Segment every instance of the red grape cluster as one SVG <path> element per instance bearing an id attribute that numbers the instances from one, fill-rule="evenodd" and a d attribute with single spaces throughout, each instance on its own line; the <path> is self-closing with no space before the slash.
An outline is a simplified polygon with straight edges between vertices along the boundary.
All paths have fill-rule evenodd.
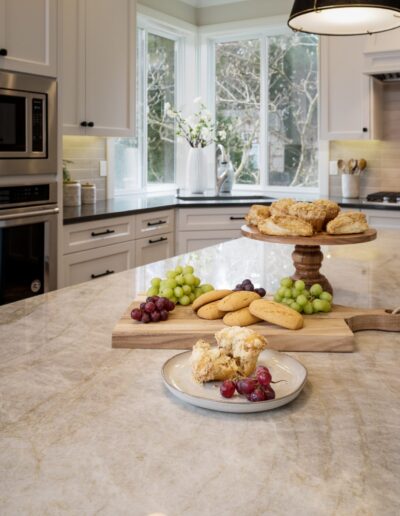
<path id="1" fill-rule="evenodd" d="M 271 400 L 275 398 L 275 392 L 271 385 L 272 378 L 270 372 L 266 366 L 257 366 L 255 377 L 244 378 L 236 381 L 230 380 L 225 380 L 220 387 L 220 392 L 223 397 L 228 398 L 232 398 L 236 390 L 240 395 L 244 395 L 249 401 L 254 402 Z"/>
<path id="2" fill-rule="evenodd" d="M 133 309 L 131 313 L 131 318 L 135 320 L 146 324 L 151 322 L 155 322 L 166 321 L 168 318 L 168 313 L 175 309 L 175 303 L 166 298 L 157 296 L 151 296 L 146 299 L 146 302 L 141 303 L 139 308 Z"/>
<path id="3" fill-rule="evenodd" d="M 237 284 L 234 290 L 235 291 L 253 291 L 260 295 L 260 297 L 264 297 L 266 295 L 266 291 L 263 287 L 258 288 L 254 288 L 254 285 L 250 279 L 245 279 L 241 284 Z"/>

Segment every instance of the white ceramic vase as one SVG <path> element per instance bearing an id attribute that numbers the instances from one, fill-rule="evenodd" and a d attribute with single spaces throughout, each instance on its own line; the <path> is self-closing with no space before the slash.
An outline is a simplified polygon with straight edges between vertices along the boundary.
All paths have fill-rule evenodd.
<path id="1" fill-rule="evenodd" d="M 348 198 L 350 199 L 359 198 L 360 194 L 360 176 L 351 174 L 342 174 L 341 181 L 342 179 L 342 194 L 343 198 Z"/>
<path id="2" fill-rule="evenodd" d="M 190 147 L 187 162 L 187 181 L 188 187 L 191 193 L 196 194 L 202 194 L 205 192 L 207 185 L 206 148 L 196 148 Z"/>

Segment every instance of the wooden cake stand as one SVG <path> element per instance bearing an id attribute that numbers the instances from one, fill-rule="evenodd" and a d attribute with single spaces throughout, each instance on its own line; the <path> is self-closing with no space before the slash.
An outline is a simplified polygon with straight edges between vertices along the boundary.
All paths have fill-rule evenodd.
<path id="1" fill-rule="evenodd" d="M 375 240 L 378 232 L 374 229 L 369 229 L 363 233 L 346 235 L 330 235 L 326 233 L 321 233 L 311 237 L 304 237 L 298 236 L 294 237 L 274 236 L 264 235 L 255 227 L 244 225 L 241 229 L 241 233 L 248 238 L 268 242 L 282 244 L 294 244 L 295 248 L 292 255 L 294 266 L 296 271 L 292 278 L 296 280 L 300 279 L 303 280 L 308 288 L 313 284 L 318 283 L 322 286 L 324 290 L 333 293 L 333 289 L 327 278 L 319 272 L 323 261 L 323 255 L 320 245 L 343 245 L 363 243 Z"/>

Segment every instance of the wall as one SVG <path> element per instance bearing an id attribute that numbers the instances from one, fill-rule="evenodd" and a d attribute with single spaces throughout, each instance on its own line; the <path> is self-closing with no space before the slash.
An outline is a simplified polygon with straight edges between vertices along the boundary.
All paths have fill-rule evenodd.
<path id="1" fill-rule="evenodd" d="M 72 180 L 77 180 L 83 183 L 89 182 L 96 185 L 97 200 L 104 200 L 106 197 L 106 177 L 101 177 L 99 172 L 100 166 L 100 160 L 106 160 L 106 139 L 99 137 L 81 136 L 83 137 L 73 136 L 63 136 L 63 158 L 74 162 L 68 166 Z"/>
<path id="2" fill-rule="evenodd" d="M 229 4 L 225 4 L 218 6 L 205 7 L 197 9 L 197 25 L 201 26 L 229 22 L 241 21 L 279 15 L 289 15 L 293 6 L 293 0 L 246 0 Z"/>
<path id="3" fill-rule="evenodd" d="M 348 160 L 352 158 L 357 159 L 363 158 L 367 160 L 368 164 L 367 170 L 361 178 L 361 189 L 360 193 L 362 197 L 377 191 L 393 191 L 400 192 L 400 82 L 385 84 L 383 99 L 384 141 L 335 141 L 330 143 L 330 160 L 336 161 L 340 159 Z M 340 176 L 330 176 L 330 195 L 341 195 L 341 181 Z"/>
<path id="4" fill-rule="evenodd" d="M 196 25 L 197 16 L 197 12 L 196 8 L 192 6 L 178 0 L 140 0 L 139 4 L 153 9 L 168 15 L 185 21 L 194 25 Z"/>

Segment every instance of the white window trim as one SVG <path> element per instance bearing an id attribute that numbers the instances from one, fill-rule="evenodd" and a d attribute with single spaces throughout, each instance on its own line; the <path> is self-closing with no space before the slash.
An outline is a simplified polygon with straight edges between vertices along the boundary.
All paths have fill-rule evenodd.
<path id="1" fill-rule="evenodd" d="M 200 94 L 209 106 L 215 120 L 215 82 L 211 72 L 215 69 L 214 58 L 214 45 L 219 42 L 236 41 L 242 39 L 261 38 L 263 42 L 262 47 L 262 53 L 265 45 L 265 37 L 284 34 L 290 34 L 291 30 L 287 27 L 286 18 L 279 16 L 257 20 L 250 21 L 244 30 L 242 23 L 236 22 L 203 27 L 199 29 L 200 39 L 200 75 L 203 79 L 200 84 Z M 329 195 L 329 178 L 327 172 L 329 168 L 329 143 L 319 139 L 318 172 L 319 187 L 292 187 L 270 186 L 267 182 L 268 173 L 261 173 L 260 185 L 235 185 L 232 190 L 249 191 L 267 191 L 277 196 L 292 194 L 298 194 L 315 196 L 315 194 L 324 195 Z M 267 93 L 267 81 L 262 79 L 261 102 L 261 113 L 265 108 L 265 101 Z M 215 170 L 215 146 L 210 146 L 208 154 L 208 160 L 211 170 Z M 264 171 L 268 160 L 268 148 L 266 144 L 260 158 L 260 168 Z M 261 117 L 260 140 L 265 142 L 266 130 L 266 117 Z M 208 184 L 211 188 L 215 188 L 215 173 L 212 177 L 208 177 Z M 319 94 L 319 110 L 321 109 L 320 98 Z M 320 77 L 320 65 L 318 71 Z"/>

